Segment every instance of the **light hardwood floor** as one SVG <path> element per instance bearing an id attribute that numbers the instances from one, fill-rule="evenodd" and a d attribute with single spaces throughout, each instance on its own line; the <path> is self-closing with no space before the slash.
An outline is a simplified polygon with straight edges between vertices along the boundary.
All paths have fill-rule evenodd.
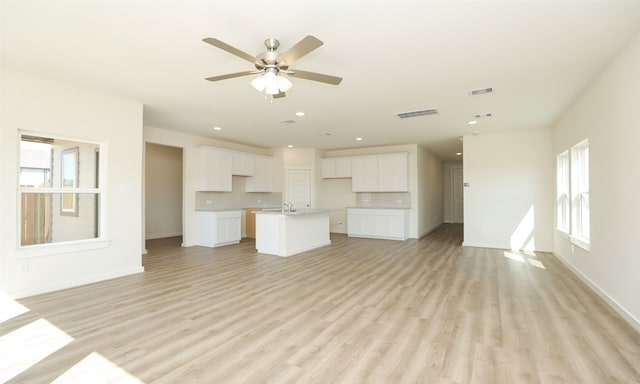
<path id="1" fill-rule="evenodd" d="M 214 249 L 200 247 L 180 248 L 178 238 L 147 241 L 148 254 L 144 258 L 146 273 L 19 300 L 30 311 L 2 323 L 0 337 L 43 317 L 74 340 L 15 377 L 10 382 L 49 383 L 73 367 L 95 351 L 108 363 L 88 369 L 94 383 L 110 374 L 98 369 L 112 364 L 143 383 L 640 383 L 640 336 L 549 253 L 527 254 L 501 250 L 461 247 L 462 226 L 445 225 L 421 240 L 396 241 L 352 238 L 332 234 L 332 245 L 287 258 L 257 254 L 252 240 Z"/>

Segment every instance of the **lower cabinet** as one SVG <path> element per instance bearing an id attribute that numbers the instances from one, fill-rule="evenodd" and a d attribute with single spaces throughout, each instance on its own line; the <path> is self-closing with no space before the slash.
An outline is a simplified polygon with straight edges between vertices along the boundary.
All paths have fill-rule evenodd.
<path id="1" fill-rule="evenodd" d="M 196 212 L 197 228 L 197 245 L 215 247 L 239 242 L 241 238 L 241 210 L 235 211 L 220 211 L 216 212 L 206 211 L 200 211 Z"/>
<path id="2" fill-rule="evenodd" d="M 408 239 L 409 229 L 409 209 L 347 208 L 347 234 L 351 237 L 363 237 L 387 239 L 404 240 Z"/>

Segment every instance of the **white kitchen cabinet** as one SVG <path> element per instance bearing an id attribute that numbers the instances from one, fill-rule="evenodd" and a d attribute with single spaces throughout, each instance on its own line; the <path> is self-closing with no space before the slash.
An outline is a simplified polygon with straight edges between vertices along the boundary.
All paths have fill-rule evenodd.
<path id="1" fill-rule="evenodd" d="M 352 192 L 378 192 L 378 160 L 376 155 L 369 155 L 367 156 L 354 156 L 352 159 Z"/>
<path id="2" fill-rule="evenodd" d="M 352 157 L 336 157 L 334 158 L 325 158 L 321 159 L 321 172 L 322 178 L 348 178 L 352 177 Z"/>
<path id="3" fill-rule="evenodd" d="M 196 211 L 197 229 L 197 245 L 215 247 L 239 242 L 241 238 L 241 210 L 236 210 L 232 211 Z"/>
<path id="4" fill-rule="evenodd" d="M 362 208 L 347 208 L 347 234 L 351 237 L 362 237 L 401 240 L 407 240 L 409 233 L 409 209 L 384 209 Z"/>
<path id="5" fill-rule="evenodd" d="M 197 148 L 199 160 L 198 169 L 199 174 L 198 181 L 196 188 L 197 191 L 232 191 L 232 154 L 228 151 L 220 150 L 213 147 L 201 146 Z"/>
<path id="6" fill-rule="evenodd" d="M 408 153 L 392 153 L 388 154 L 357 156 L 352 157 L 352 192 L 405 192 L 409 191 L 408 172 Z"/>
<path id="7" fill-rule="evenodd" d="M 254 176 L 255 160 L 254 161 L 255 155 L 247 153 L 239 152 L 232 152 L 232 175 L 247 176 Z"/>
<path id="8" fill-rule="evenodd" d="M 409 191 L 408 174 L 408 153 L 392 153 L 390 154 L 382 154 L 377 156 L 378 160 L 378 192 L 405 192 Z"/>
<path id="9" fill-rule="evenodd" d="M 350 236 L 364 236 L 375 233 L 375 220 L 374 222 L 375 213 L 375 209 L 362 209 L 348 208 L 347 213 L 348 213 L 347 222 L 347 234 Z"/>
<path id="10" fill-rule="evenodd" d="M 254 175 L 245 179 L 245 192 L 273 192 L 274 162 L 272 157 L 259 156 L 255 156 Z"/>

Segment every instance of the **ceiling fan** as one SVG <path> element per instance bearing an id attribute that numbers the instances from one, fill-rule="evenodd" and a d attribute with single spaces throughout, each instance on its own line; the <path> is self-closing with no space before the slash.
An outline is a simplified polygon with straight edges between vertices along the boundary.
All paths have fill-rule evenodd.
<path id="1" fill-rule="evenodd" d="M 259 91 L 271 95 L 275 98 L 284 97 L 287 90 L 293 85 L 287 76 L 337 85 L 341 82 L 343 78 L 313 72 L 291 69 L 289 68 L 295 61 L 321 46 L 323 42 L 311 35 L 304 38 L 284 53 L 277 52 L 280 44 L 277 39 L 269 38 L 264 41 L 267 51 L 256 56 L 251 55 L 217 39 L 208 37 L 201 40 L 205 42 L 254 64 L 256 70 L 239 72 L 205 78 L 209 81 L 215 81 L 256 74 L 262 75 L 251 81 L 252 86 Z"/>

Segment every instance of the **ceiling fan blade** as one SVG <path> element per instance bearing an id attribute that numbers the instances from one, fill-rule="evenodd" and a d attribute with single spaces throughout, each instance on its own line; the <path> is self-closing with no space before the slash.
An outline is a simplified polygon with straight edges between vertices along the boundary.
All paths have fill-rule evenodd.
<path id="1" fill-rule="evenodd" d="M 287 95 L 286 94 L 285 92 L 280 92 L 277 94 L 272 95 L 273 98 L 283 98 Z"/>
<path id="2" fill-rule="evenodd" d="M 334 85 L 339 85 L 343 78 L 318 73 L 299 70 L 292 70 L 287 74 L 290 76 L 315 81 L 326 83 Z"/>
<path id="3" fill-rule="evenodd" d="M 282 54 L 278 57 L 278 66 L 282 66 L 287 67 L 291 65 L 298 59 L 314 50 L 323 45 L 323 42 L 315 37 L 310 35 L 308 35 L 292 47 L 287 51 Z"/>
<path id="4" fill-rule="evenodd" d="M 228 79 L 238 77 L 244 76 L 261 73 L 260 71 L 242 71 L 244 72 L 240 72 L 222 75 L 210 77 L 206 78 L 206 80 L 211 81 L 216 81 Z"/>
<path id="5" fill-rule="evenodd" d="M 217 39 L 208 37 L 201 40 L 205 42 L 216 47 L 243 59 L 250 62 L 255 64 L 258 60 L 253 56 L 232 46 L 221 41 Z"/>

